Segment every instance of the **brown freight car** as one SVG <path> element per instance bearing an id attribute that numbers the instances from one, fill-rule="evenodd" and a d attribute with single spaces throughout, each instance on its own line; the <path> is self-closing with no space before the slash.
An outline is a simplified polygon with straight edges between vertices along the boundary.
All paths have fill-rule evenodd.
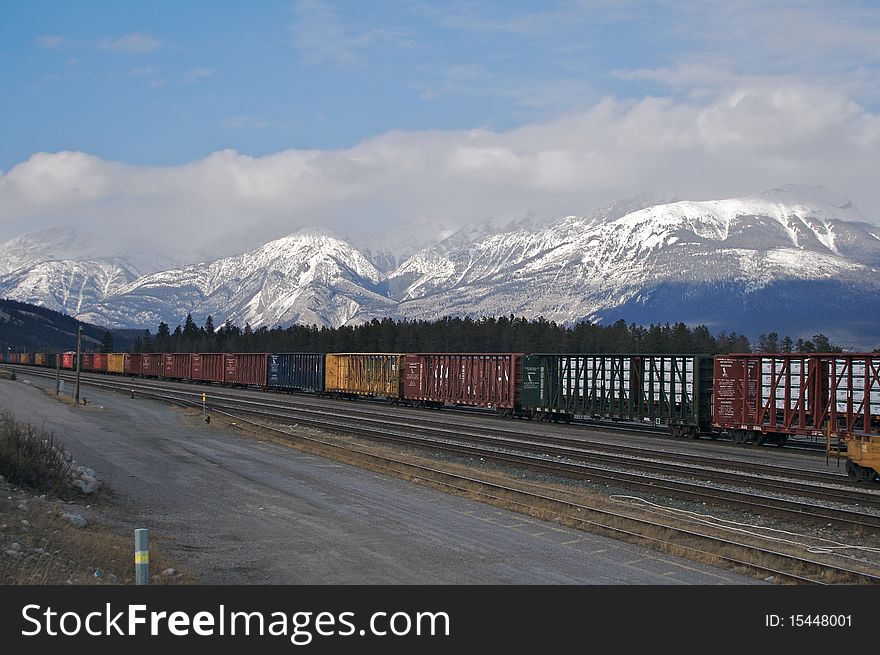
<path id="1" fill-rule="evenodd" d="M 142 362 L 143 358 L 143 354 L 139 353 L 133 353 L 129 354 L 125 354 L 123 362 L 123 374 L 131 376 L 139 376 L 143 374 L 143 366 Z"/>
<path id="2" fill-rule="evenodd" d="M 224 374 L 223 383 L 233 385 L 256 386 L 267 386 L 267 367 L 268 353 L 226 353 L 224 357 Z"/>
<path id="3" fill-rule="evenodd" d="M 496 408 L 502 415 L 512 416 L 518 413 L 521 407 L 523 353 L 416 353 L 406 355 L 404 371 L 404 399 L 417 406 L 440 407 L 446 404 Z"/>
<path id="4" fill-rule="evenodd" d="M 148 377 L 162 377 L 164 373 L 164 353 L 143 353 L 141 359 L 141 375 Z"/>
<path id="5" fill-rule="evenodd" d="M 81 353 L 80 370 L 89 372 L 94 370 L 94 353 Z"/>
<path id="6" fill-rule="evenodd" d="M 164 377 L 168 378 L 177 379 L 189 380 L 191 376 L 191 359 L 192 355 L 189 353 L 166 353 L 164 356 Z"/>
<path id="7" fill-rule="evenodd" d="M 107 372 L 107 354 L 103 353 L 95 353 L 93 356 L 92 367 L 91 371 L 98 372 Z"/>
<path id="8" fill-rule="evenodd" d="M 224 379 L 224 353 L 195 353 L 192 355 L 191 370 L 191 378 L 192 380 L 222 383 Z"/>
<path id="9" fill-rule="evenodd" d="M 784 443 L 789 435 L 806 435 L 826 439 L 830 451 L 852 441 L 880 439 L 880 358 L 875 354 L 843 353 L 817 354 L 773 354 L 751 353 L 715 356 L 713 393 L 713 425 L 730 433 L 735 442 L 762 442 L 768 440 Z"/>

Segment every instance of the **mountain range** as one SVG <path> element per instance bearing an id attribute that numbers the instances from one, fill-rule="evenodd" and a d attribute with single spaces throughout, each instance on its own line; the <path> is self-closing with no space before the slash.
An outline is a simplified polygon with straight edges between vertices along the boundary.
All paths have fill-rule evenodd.
<path id="1" fill-rule="evenodd" d="M 876 347 L 880 341 L 880 227 L 866 219 L 851 203 L 818 187 L 788 186 L 745 197 L 700 202 L 648 195 L 620 202 L 585 216 L 570 216 L 548 221 L 525 220 L 501 226 L 488 222 L 473 224 L 415 250 L 411 254 L 359 248 L 341 237 L 317 230 L 303 230 L 242 253 L 184 265 L 180 254 L 101 253 L 100 243 L 67 228 L 43 230 L 0 245 L 0 296 L 61 310 L 88 321 L 113 327 L 154 328 L 161 320 L 176 326 L 189 312 L 199 324 L 211 313 L 216 325 L 228 319 L 254 328 L 299 323 L 336 326 L 384 317 L 434 319 L 445 315 L 542 317 L 559 322 L 623 320 L 643 324 L 680 321 L 706 325 L 715 332 L 734 331 L 753 337 L 773 331 L 799 338 L 823 333 L 839 344 L 855 348 Z"/>

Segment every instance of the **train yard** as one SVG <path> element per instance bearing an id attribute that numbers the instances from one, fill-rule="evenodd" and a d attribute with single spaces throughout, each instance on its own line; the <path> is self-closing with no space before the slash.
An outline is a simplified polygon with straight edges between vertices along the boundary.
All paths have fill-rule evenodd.
<path id="1" fill-rule="evenodd" d="M 727 448 L 730 454 L 695 452 L 695 441 L 636 443 L 611 442 L 588 427 L 562 429 L 548 423 L 504 421 L 471 413 L 433 413 L 369 403 L 341 403 L 303 395 L 266 394 L 244 389 L 210 387 L 166 381 L 83 374 L 83 384 L 140 398 L 152 398 L 191 408 L 218 422 L 297 443 L 323 455 L 385 471 L 529 513 L 540 511 L 570 525 L 750 570 L 776 581 L 880 583 L 880 553 L 871 547 L 880 529 L 880 491 L 872 485 L 856 484 L 838 467 L 824 465 L 824 459 L 774 448 L 755 449 Z M 54 377 L 54 371 L 21 367 L 20 374 Z M 303 437 L 302 427 L 314 428 L 319 436 Z M 605 501 L 582 495 L 584 488 L 598 493 Z"/>

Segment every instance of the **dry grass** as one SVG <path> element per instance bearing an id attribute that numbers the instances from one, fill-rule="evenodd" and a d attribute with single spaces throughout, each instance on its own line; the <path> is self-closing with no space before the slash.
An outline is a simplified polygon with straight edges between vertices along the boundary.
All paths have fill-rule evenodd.
<path id="1" fill-rule="evenodd" d="M 37 433 L 31 426 L 20 423 L 8 412 L 1 412 L 0 417 L 0 475 L 12 483 L 25 486 L 37 491 L 54 496 L 60 496 L 68 494 L 70 490 L 69 484 L 71 475 L 69 459 L 65 458 L 63 451 L 55 442 L 54 435 L 41 431 Z"/>
<path id="2" fill-rule="evenodd" d="M 134 584 L 134 542 L 133 533 L 124 534 L 109 526 L 93 522 L 84 528 L 76 527 L 61 515 L 65 512 L 79 513 L 78 506 L 37 498 L 19 496 L 0 505 L 0 539 L 7 550 L 14 541 L 19 545 L 22 556 L 16 560 L 0 552 L 0 584 L 46 585 L 51 584 Z M 155 584 L 182 584 L 196 582 L 189 575 L 162 576 L 161 571 L 174 566 L 160 550 L 151 546 L 151 573 L 160 573 L 151 580 Z M 22 511 L 16 505 L 23 499 L 29 509 Z M 24 526 L 21 521 L 27 521 L 29 525 Z"/>
<path id="3" fill-rule="evenodd" d="M 53 436 L 16 421 L 10 413 L 0 413 L 0 508 L 0 584 L 131 584 L 134 577 L 133 554 L 134 548 L 133 533 L 126 534 L 101 523 L 102 514 L 98 506 L 107 498 L 101 490 L 86 497 L 70 486 L 71 462 Z M 153 547 L 151 555 L 153 572 L 173 567 L 159 550 Z M 84 528 L 77 527 L 63 517 L 63 513 L 88 514 L 90 523 Z M 156 584 L 194 582 L 187 575 L 161 576 L 154 578 Z"/>

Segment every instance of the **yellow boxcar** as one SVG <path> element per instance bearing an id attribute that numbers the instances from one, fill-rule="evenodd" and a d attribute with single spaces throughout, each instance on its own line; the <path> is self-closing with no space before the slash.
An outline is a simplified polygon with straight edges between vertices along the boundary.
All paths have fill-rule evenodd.
<path id="1" fill-rule="evenodd" d="M 124 361 L 125 355 L 122 353 L 111 353 L 107 355 L 107 370 L 109 373 L 124 374 Z"/>
<path id="2" fill-rule="evenodd" d="M 398 353 L 335 353 L 325 355 L 325 392 L 335 395 L 360 395 L 385 397 L 393 401 L 399 401 L 402 397 L 402 386 L 403 378 L 401 374 L 405 355 Z"/>
<path id="3" fill-rule="evenodd" d="M 34 364 L 37 366 L 47 366 L 47 358 L 45 353 L 34 353 Z"/>

